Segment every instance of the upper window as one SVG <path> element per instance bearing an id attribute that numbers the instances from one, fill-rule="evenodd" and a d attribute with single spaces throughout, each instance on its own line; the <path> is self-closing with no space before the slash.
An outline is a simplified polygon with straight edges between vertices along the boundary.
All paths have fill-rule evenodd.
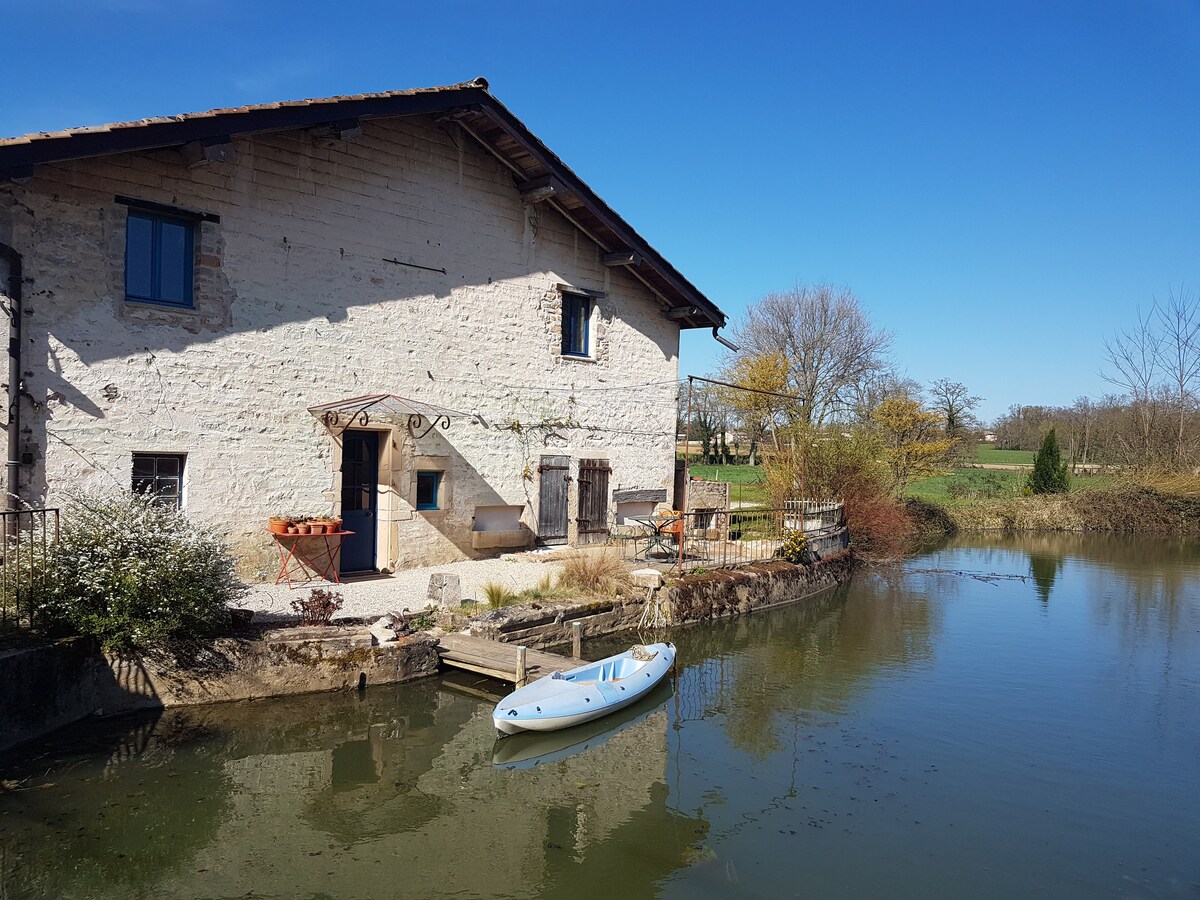
<path id="1" fill-rule="evenodd" d="M 184 466 L 186 457 L 182 454 L 162 454 L 134 453 L 132 464 L 132 488 L 136 492 L 152 495 L 157 503 L 178 508 L 182 507 Z"/>
<path id="2" fill-rule="evenodd" d="M 188 308 L 193 307 L 194 246 L 195 222 L 187 219 L 130 208 L 127 219 L 125 266 L 125 291 L 126 299 Z"/>
<path id="3" fill-rule="evenodd" d="M 417 495 L 416 510 L 437 510 L 441 508 L 440 502 L 441 484 L 443 472 L 438 471 L 418 471 L 417 476 Z"/>
<path id="4" fill-rule="evenodd" d="M 576 294 L 564 293 L 562 297 L 562 337 L 561 354 L 572 356 L 588 356 L 590 351 L 589 342 L 589 328 L 592 306 L 591 298 Z"/>

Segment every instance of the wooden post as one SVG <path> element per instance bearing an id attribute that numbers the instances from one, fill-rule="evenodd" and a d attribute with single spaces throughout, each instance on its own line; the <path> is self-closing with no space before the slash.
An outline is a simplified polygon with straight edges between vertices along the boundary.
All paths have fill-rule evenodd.
<path id="1" fill-rule="evenodd" d="M 524 646 L 517 646 L 517 658 L 516 679 L 515 686 L 519 688 L 525 685 L 527 678 L 527 648 Z"/>
<path id="2" fill-rule="evenodd" d="M 581 641 L 582 637 L 581 630 L 581 623 L 577 621 L 572 623 L 572 657 L 576 659 L 581 659 Z"/>

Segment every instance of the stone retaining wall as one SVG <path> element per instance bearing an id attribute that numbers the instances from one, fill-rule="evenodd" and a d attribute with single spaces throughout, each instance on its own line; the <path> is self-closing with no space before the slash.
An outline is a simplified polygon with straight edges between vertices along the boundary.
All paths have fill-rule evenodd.
<path id="1" fill-rule="evenodd" d="M 221 638 L 185 666 L 170 660 L 151 657 L 119 658 L 101 654 L 93 640 L 76 639 L 0 654 L 0 750 L 41 735 L 91 714 L 106 715 L 140 708 L 160 708 L 353 688 L 373 684 L 397 683 L 437 674 L 436 639 L 424 634 L 404 638 L 394 645 L 374 646 L 366 628 L 284 628 L 265 633 L 260 640 Z"/>
<path id="2" fill-rule="evenodd" d="M 755 610 L 797 601 L 847 580 L 851 570 L 851 554 L 847 551 L 827 557 L 811 566 L 797 565 L 782 561 L 771 561 L 736 570 L 721 570 L 701 575 L 687 576 L 668 589 L 662 611 L 674 625 L 744 614 Z"/>
<path id="3" fill-rule="evenodd" d="M 671 626 L 742 614 L 799 600 L 849 579 L 852 559 L 848 550 L 828 556 L 813 565 L 796 565 L 782 561 L 767 561 L 742 569 L 720 570 L 699 575 L 688 575 L 654 593 L 649 591 L 644 596 L 583 603 L 548 603 L 533 607 L 510 607 L 488 613 L 471 623 L 471 633 L 498 641 L 518 643 L 533 649 L 561 646 L 572 641 L 573 625 L 579 623 L 584 640 L 638 628 L 648 599 L 656 600 Z"/>

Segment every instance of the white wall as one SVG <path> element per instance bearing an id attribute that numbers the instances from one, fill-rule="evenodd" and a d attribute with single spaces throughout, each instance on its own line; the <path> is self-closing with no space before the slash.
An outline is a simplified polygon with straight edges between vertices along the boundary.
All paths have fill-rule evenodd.
<path id="1" fill-rule="evenodd" d="M 26 472 L 27 499 L 59 504 L 80 487 L 130 484 L 130 454 L 135 451 L 186 452 L 188 514 L 227 532 L 250 572 L 270 573 L 274 552 L 264 531 L 269 513 L 333 511 L 340 496 L 340 447 L 305 410 L 310 405 L 368 393 L 392 393 L 480 415 L 485 425 L 464 419 L 417 441 L 405 426 L 383 426 L 380 562 L 402 566 L 443 562 L 470 554 L 470 523 L 476 505 L 524 505 L 526 523 L 536 529 L 537 463 L 542 452 L 611 459 L 613 489 L 670 487 L 678 333 L 648 289 L 622 270 L 601 266 L 598 248 L 549 207 L 522 205 L 507 170 L 463 135 L 452 137 L 426 118 L 366 122 L 358 142 L 318 142 L 302 131 L 235 139 L 236 161 L 189 168 L 175 150 L 40 166 L 27 184 L 0 186 L 0 230 L 23 255 L 26 279 L 25 369 L 36 408 L 24 411 L 35 465 Z M 196 312 L 176 311 L 123 301 L 124 207 L 115 194 L 216 214 L 221 222 L 199 226 Z M 560 283 L 605 292 L 593 321 L 594 362 L 559 358 Z M 436 515 L 415 511 L 415 457 L 443 457 L 454 502 Z M 387 263 L 386 258 L 447 270 L 444 274 Z"/>

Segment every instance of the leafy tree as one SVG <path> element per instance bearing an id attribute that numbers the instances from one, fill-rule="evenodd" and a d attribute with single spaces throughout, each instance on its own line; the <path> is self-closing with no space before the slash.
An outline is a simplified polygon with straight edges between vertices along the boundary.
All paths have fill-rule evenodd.
<path id="1" fill-rule="evenodd" d="M 788 400 L 755 391 L 766 391 L 776 394 L 788 392 L 787 368 L 786 359 L 779 353 L 769 352 L 753 354 L 740 353 L 721 371 L 724 380 L 750 390 L 722 389 L 723 398 L 734 419 L 749 436 L 751 443 L 750 462 L 754 465 L 754 457 L 758 444 L 769 437 L 775 449 L 779 449 L 779 426 L 782 419 L 782 409 Z"/>
<path id="2" fill-rule="evenodd" d="M 1028 478 L 1027 484 L 1032 494 L 1062 493 L 1068 491 L 1068 479 L 1067 464 L 1062 461 L 1060 451 L 1054 427 L 1046 433 L 1039 450 L 1035 455 L 1033 469 Z"/>
<path id="3" fill-rule="evenodd" d="M 901 397 L 894 397 L 883 401 L 876 409 L 873 418 L 884 440 L 884 456 L 892 474 L 894 491 L 899 496 L 912 478 L 935 474 L 941 470 L 957 441 L 944 435 L 944 420 L 938 413 L 922 409 L 918 401 Z"/>

